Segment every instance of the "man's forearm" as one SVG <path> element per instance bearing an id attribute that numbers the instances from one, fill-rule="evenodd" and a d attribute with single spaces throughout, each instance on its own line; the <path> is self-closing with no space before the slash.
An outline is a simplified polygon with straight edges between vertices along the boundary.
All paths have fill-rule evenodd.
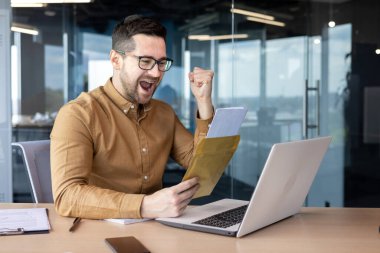
<path id="1" fill-rule="evenodd" d="M 127 194 L 97 187 L 95 186 L 80 184 L 72 184 L 61 194 L 56 193 L 55 207 L 58 213 L 63 216 L 77 217 L 93 219 L 120 218 L 140 218 L 140 207 L 144 195 L 140 194 Z"/>

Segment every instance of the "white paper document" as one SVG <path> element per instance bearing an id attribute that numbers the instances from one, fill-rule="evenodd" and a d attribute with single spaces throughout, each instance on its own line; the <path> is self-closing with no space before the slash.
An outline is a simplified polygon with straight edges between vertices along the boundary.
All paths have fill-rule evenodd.
<path id="1" fill-rule="evenodd" d="M 247 111 L 247 109 L 243 107 L 231 107 L 227 108 L 217 108 L 213 120 L 211 124 L 206 138 L 222 137 L 227 136 L 231 136 L 238 135 L 241 125 L 245 118 Z"/>
<path id="2" fill-rule="evenodd" d="M 46 231 L 46 232 L 50 230 L 50 225 L 47 214 L 47 208 L 22 208 L 20 209 L 0 209 L 0 231 L 5 231 L 10 230 L 21 229 L 25 232 L 31 232 Z"/>
<path id="3" fill-rule="evenodd" d="M 115 223 L 124 224 L 124 225 L 136 223 L 143 222 L 151 220 L 151 219 L 146 218 L 142 219 L 124 219 L 121 218 L 117 219 L 105 219 L 105 221 L 113 222 Z"/>

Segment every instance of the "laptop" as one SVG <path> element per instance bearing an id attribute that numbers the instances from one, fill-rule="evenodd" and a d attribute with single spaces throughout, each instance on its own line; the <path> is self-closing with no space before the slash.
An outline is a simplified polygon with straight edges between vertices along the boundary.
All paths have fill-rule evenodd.
<path id="1" fill-rule="evenodd" d="M 291 142 L 274 144 L 272 147 L 254 192 L 249 202 L 235 199 L 224 199 L 204 205 L 195 207 L 187 208 L 183 214 L 179 217 L 173 218 L 161 218 L 155 219 L 160 223 L 174 227 L 217 234 L 236 237 L 241 237 L 252 232 L 260 229 L 298 213 L 302 206 L 323 158 L 331 141 L 332 137 L 321 137 L 311 139 Z"/>

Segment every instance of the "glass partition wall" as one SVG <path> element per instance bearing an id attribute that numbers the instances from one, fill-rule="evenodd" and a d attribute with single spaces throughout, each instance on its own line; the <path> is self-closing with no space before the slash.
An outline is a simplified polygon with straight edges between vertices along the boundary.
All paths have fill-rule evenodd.
<path id="1" fill-rule="evenodd" d="M 13 22 L 30 26 L 39 31 L 38 35 L 29 35 L 13 31 L 12 61 L 13 141 L 48 138 L 56 113 L 63 104 L 76 97 L 83 91 L 87 91 L 105 83 L 112 74 L 112 69 L 108 59 L 111 42 L 111 34 L 114 24 L 125 16 L 132 14 L 148 15 L 160 20 L 168 28 L 167 55 L 174 59 L 174 65 L 164 77 L 154 97 L 163 100 L 172 106 L 185 126 L 192 132 L 195 127 L 194 117 L 196 109 L 187 74 L 196 66 L 214 70 L 213 99 L 215 108 L 231 106 L 244 106 L 249 110 L 240 132 L 241 140 L 237 151 L 211 196 L 195 200 L 195 204 L 223 198 L 249 199 L 260 175 L 271 147 L 275 143 L 329 135 L 333 136 L 333 140 L 314 182 L 305 204 L 311 206 L 380 206 L 380 192 L 377 186 L 380 178 L 379 143 L 379 122 L 375 116 L 380 78 L 376 70 L 380 64 L 380 56 L 375 51 L 380 45 L 380 28 L 373 25 L 380 14 L 380 5 L 377 1 L 337 0 L 262 1 L 226 0 L 203 2 L 181 0 L 169 5 L 164 1 L 141 3 L 122 3 L 113 0 L 99 1 L 87 4 L 52 4 L 39 8 L 13 8 Z M 24 187 L 21 162 L 14 158 L 14 185 L 15 201 L 25 201 L 29 191 Z M 180 182 L 184 171 L 174 162 L 169 159 L 163 180 L 166 187 Z"/>

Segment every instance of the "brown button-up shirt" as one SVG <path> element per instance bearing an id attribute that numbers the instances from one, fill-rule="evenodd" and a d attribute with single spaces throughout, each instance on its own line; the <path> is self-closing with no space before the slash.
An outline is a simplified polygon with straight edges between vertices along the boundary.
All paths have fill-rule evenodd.
<path id="1" fill-rule="evenodd" d="M 211 119 L 205 120 L 197 119 L 197 128 L 194 136 L 185 129 L 169 105 L 158 100 L 153 99 L 147 104 L 143 106 L 131 103 L 120 95 L 109 80 L 106 84 L 88 93 L 83 93 L 76 99 L 63 106 L 58 113 L 51 135 L 51 159 L 52 183 L 55 206 L 58 213 L 64 216 L 70 216 L 99 219 L 108 218 L 140 218 L 140 208 L 142 200 L 145 194 L 150 194 L 162 188 L 162 179 L 165 167 L 169 156 L 186 168 L 192 157 L 194 147 L 198 141 L 206 135 Z"/>

